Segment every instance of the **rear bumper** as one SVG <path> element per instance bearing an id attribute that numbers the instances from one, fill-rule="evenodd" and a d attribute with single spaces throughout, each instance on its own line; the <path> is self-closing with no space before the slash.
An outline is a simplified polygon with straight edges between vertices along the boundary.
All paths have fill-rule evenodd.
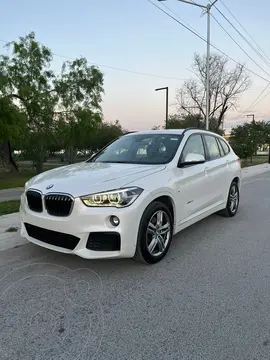
<path id="1" fill-rule="evenodd" d="M 45 209 L 42 213 L 32 212 L 28 206 L 25 193 L 21 197 L 20 215 L 21 219 L 21 235 L 31 242 L 43 247 L 59 252 L 78 255 L 83 258 L 90 259 L 115 258 L 129 258 L 134 256 L 136 248 L 138 231 L 140 220 L 146 206 L 146 201 L 145 197 L 140 197 L 129 207 L 123 209 L 111 208 L 90 208 L 84 205 L 79 198 L 75 199 L 72 213 L 66 217 L 50 216 Z M 120 249 L 112 251 L 98 251 L 87 249 L 87 242 L 90 234 L 97 232 L 115 232 L 119 234 L 120 238 Z M 46 232 L 46 230 L 59 233 L 78 238 L 79 240 L 74 249 L 66 248 L 63 239 L 62 246 L 55 246 L 53 239 L 54 233 Z M 24 224 L 29 224 L 39 228 L 44 229 L 42 237 L 45 241 L 39 239 L 29 235 L 29 228 Z M 111 215 L 117 216 L 120 220 L 120 224 L 116 227 L 111 224 L 109 220 Z"/>

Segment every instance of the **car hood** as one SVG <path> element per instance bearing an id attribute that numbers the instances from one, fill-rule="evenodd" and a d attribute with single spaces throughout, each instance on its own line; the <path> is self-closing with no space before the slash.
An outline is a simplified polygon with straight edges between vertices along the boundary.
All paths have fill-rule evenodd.
<path id="1" fill-rule="evenodd" d="M 27 188 L 32 188 L 40 190 L 42 193 L 55 192 L 67 193 L 76 197 L 92 193 L 116 189 L 124 186 L 127 184 L 136 186 L 136 180 L 141 179 L 141 178 L 163 170 L 167 166 L 163 165 L 152 165 L 130 164 L 102 163 L 88 163 L 85 162 L 61 167 L 47 171 L 38 175 L 30 180 L 27 185 Z"/>

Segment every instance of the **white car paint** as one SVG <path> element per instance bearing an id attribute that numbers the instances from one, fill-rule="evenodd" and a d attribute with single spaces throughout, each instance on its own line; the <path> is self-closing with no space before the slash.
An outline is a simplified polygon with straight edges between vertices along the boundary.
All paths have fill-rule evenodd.
<path id="1" fill-rule="evenodd" d="M 191 129 L 189 130 L 158 130 L 128 134 L 124 137 L 140 134 L 163 134 L 182 135 L 182 140 L 173 158 L 168 164 L 155 165 L 107 163 L 81 163 L 58 168 L 43 173 L 33 178 L 26 184 L 25 191 L 21 198 L 20 214 L 22 223 L 21 234 L 33 243 L 59 252 L 75 254 L 87 259 L 129 257 L 133 257 L 135 253 L 140 222 L 143 214 L 148 205 L 156 199 L 162 196 L 169 196 L 172 202 L 174 211 L 174 234 L 196 222 L 226 207 L 228 194 L 231 182 L 236 177 L 241 184 L 241 166 L 238 158 L 225 140 L 218 135 L 203 130 Z M 183 149 L 189 137 L 195 134 L 212 135 L 225 141 L 230 150 L 228 155 L 204 163 L 182 168 L 177 166 Z M 110 207 L 88 207 L 82 202 L 81 197 L 88 194 L 118 189 L 133 186 L 138 187 L 144 190 L 130 206 L 122 208 Z M 72 250 L 50 244 L 29 236 L 26 230 L 25 223 L 46 229 L 76 236 L 80 239 L 77 246 Z M 114 251 L 96 251 L 87 249 L 86 245 L 89 234 L 96 231 L 105 232 L 112 231 L 120 233 L 121 243 L 120 250 Z M 44 196 L 49 193 L 60 193 L 69 194 L 75 200 L 70 216 L 62 217 L 50 215 L 44 208 Z M 43 212 L 31 211 L 27 202 L 26 193 L 29 189 L 36 190 L 42 194 L 43 202 Z M 116 215 L 121 223 L 116 227 L 111 224 L 109 219 L 111 215 Z M 54 185 L 49 189 L 45 188 Z"/>

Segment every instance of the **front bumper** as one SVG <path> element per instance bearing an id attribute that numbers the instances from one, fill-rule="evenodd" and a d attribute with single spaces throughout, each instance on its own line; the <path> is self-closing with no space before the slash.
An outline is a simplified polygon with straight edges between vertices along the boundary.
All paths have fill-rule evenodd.
<path id="1" fill-rule="evenodd" d="M 35 212 L 29 209 L 25 193 L 21 197 L 20 215 L 21 219 L 21 235 L 31 242 L 46 248 L 64 253 L 74 254 L 87 259 L 118 258 L 129 258 L 134 256 L 136 248 L 139 224 L 143 213 L 146 207 L 146 198 L 140 196 L 131 206 L 122 209 L 112 208 L 92 208 L 85 206 L 79 198 L 75 198 L 72 213 L 66 217 L 61 217 L 49 215 L 45 209 L 42 213 Z M 29 224 L 39 228 L 77 237 L 79 240 L 75 248 L 71 250 L 65 247 L 55 246 L 50 238 L 50 243 L 41 241 L 29 235 L 27 230 L 25 224 Z M 98 251 L 90 250 L 86 247 L 89 235 L 94 232 L 117 232 L 120 236 L 120 250 L 108 251 Z M 111 224 L 109 220 L 111 215 L 117 216 L 120 220 L 120 224 L 116 227 Z M 48 231 L 43 233 L 49 234 Z"/>

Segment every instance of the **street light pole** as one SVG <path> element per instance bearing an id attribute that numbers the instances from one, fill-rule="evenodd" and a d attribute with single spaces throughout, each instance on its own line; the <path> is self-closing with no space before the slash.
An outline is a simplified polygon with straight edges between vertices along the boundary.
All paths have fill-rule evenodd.
<path id="1" fill-rule="evenodd" d="M 166 90 L 166 114 L 165 125 L 165 129 L 167 129 L 168 125 L 168 87 L 162 87 L 164 88 L 159 88 L 155 89 L 155 91 Z"/>
<path id="2" fill-rule="evenodd" d="M 256 122 L 255 121 L 255 115 L 254 114 L 250 114 L 245 116 L 248 117 L 246 118 L 252 117 L 252 123 Z"/>
<path id="3" fill-rule="evenodd" d="M 208 3 L 207 8 L 207 45 L 206 64 L 206 122 L 205 126 L 206 130 L 209 130 L 209 124 L 210 104 L 210 18 L 211 12 L 210 14 L 211 7 Z"/>
<path id="4" fill-rule="evenodd" d="M 209 125 L 210 105 L 210 25 L 211 9 L 218 0 L 212 1 L 214 2 L 207 4 L 209 5 L 203 5 L 196 3 L 192 1 L 184 0 L 178 0 L 178 1 L 191 5 L 199 7 L 206 11 L 207 15 L 207 41 L 206 62 L 206 122 L 205 126 L 206 130 L 209 130 Z M 157 0 L 160 1 L 165 1 L 163 0 Z"/>

